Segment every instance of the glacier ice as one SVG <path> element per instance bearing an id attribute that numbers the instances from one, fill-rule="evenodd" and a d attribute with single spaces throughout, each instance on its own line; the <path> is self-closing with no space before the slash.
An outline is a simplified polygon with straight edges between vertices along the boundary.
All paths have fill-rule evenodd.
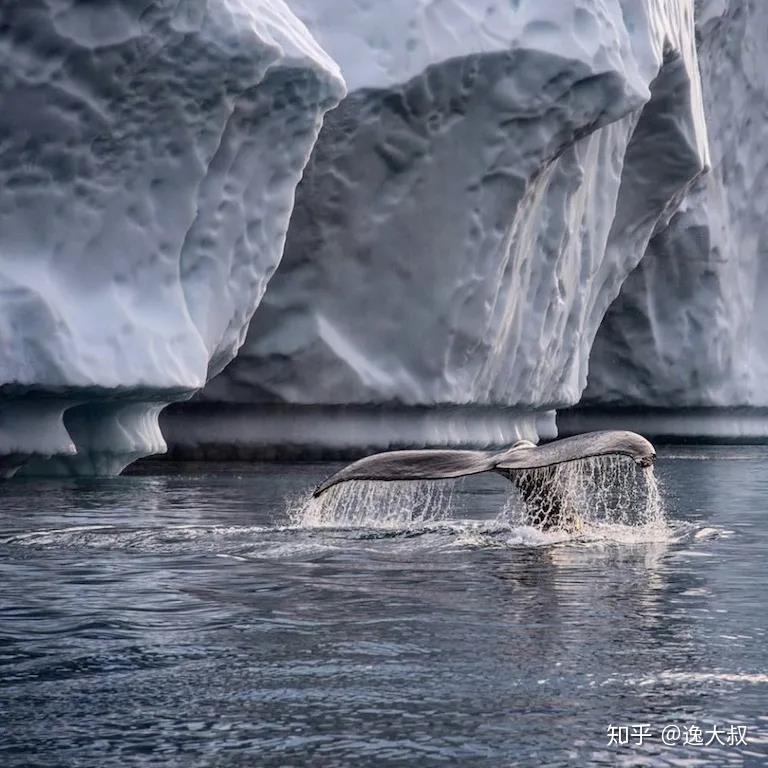
<path id="1" fill-rule="evenodd" d="M 409 445 L 489 445 L 555 435 L 554 412 L 584 399 L 580 427 L 616 426 L 608 409 L 617 407 L 624 426 L 689 434 L 709 418 L 716 433 L 736 437 L 768 430 L 754 414 L 768 406 L 768 354 L 765 250 L 766 162 L 762 148 L 768 93 L 764 48 L 768 35 L 768 6 L 749 0 L 510 0 L 427 2 L 408 0 L 192 0 L 180 4 L 162 0 L 25 0 L 0 6 L 0 472 L 114 473 L 134 458 L 164 449 L 157 416 L 167 403 L 187 399 L 213 377 L 200 396 L 163 414 L 163 431 L 182 455 L 247 456 L 271 451 L 335 453 Z M 645 409 L 645 423 L 626 419 L 631 409 Z M 670 407 L 687 409 L 687 423 L 666 413 Z"/>
<path id="2" fill-rule="evenodd" d="M 765 125 L 768 114 L 768 71 L 765 66 L 768 35 L 768 6 L 764 3 L 733 0 L 698 2 L 696 19 L 704 103 L 712 155 L 712 172 L 696 180 L 671 218 L 661 222 L 639 267 L 629 276 L 597 335 L 590 360 L 589 383 L 583 402 L 593 410 L 644 408 L 646 413 L 616 416 L 660 435 L 708 435 L 732 438 L 765 436 L 768 432 L 765 415 L 748 409 L 768 407 L 768 338 L 765 333 L 768 315 L 765 297 L 768 293 L 768 229 L 765 212 L 768 208 L 768 156 L 765 152 Z M 572 427 L 616 422 L 608 414 L 587 417 L 586 408 L 579 417 L 575 414 L 563 420 Z M 725 414 L 721 408 L 738 408 Z"/>
<path id="3" fill-rule="evenodd" d="M 215 414 L 240 412 L 241 450 L 251 441 L 272 444 L 261 424 L 314 419 L 316 433 L 334 434 L 339 418 L 354 422 L 343 439 L 351 446 L 380 448 L 400 444 L 481 443 L 551 431 L 551 410 L 577 402 L 585 385 L 590 347 L 605 312 L 640 259 L 659 223 L 671 215 L 689 183 L 708 165 L 708 154 L 695 43 L 692 0 L 551 0 L 427 3 L 398 0 L 386 3 L 340 0 L 331 7 L 309 0 L 293 0 L 291 7 L 340 66 L 350 93 L 326 120 L 299 187 L 283 259 L 251 324 L 246 342 L 233 363 L 204 389 L 203 402 L 179 406 L 165 422 L 175 444 L 221 447 Z M 393 413 L 408 429 L 378 432 L 380 413 Z M 424 408 L 441 406 L 444 423 L 418 426 Z M 473 416 L 485 426 L 472 430 Z"/>
<path id="4" fill-rule="evenodd" d="M 0 471 L 114 473 L 135 458 L 165 448 L 156 417 L 164 404 L 191 395 L 234 356 L 269 278 L 280 259 L 297 184 L 326 111 L 340 100 L 345 90 L 339 70 L 282 0 L 192 0 L 180 3 L 157 0 L 24 0 L 0 5 Z"/>

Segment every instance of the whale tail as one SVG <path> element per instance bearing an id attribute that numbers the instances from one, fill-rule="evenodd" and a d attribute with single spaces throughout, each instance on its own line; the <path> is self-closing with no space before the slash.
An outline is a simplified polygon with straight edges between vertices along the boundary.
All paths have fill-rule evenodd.
<path id="1" fill-rule="evenodd" d="M 544 518 L 532 516 L 531 524 L 544 528 L 578 528 L 579 521 L 575 511 L 566 509 L 565 500 L 559 499 L 553 480 L 553 468 L 564 463 L 593 457 L 614 455 L 630 457 L 638 466 L 650 466 L 656 458 L 655 450 L 650 442 L 638 434 L 626 431 L 604 431 L 588 433 L 554 441 L 539 447 L 523 439 L 504 451 L 455 450 L 445 449 L 403 450 L 380 453 L 364 458 L 349 465 L 327 479 L 314 491 L 313 496 L 319 497 L 330 488 L 341 483 L 356 480 L 396 481 L 452 479 L 494 470 L 510 480 L 520 490 L 527 507 L 534 508 L 534 501 L 547 497 L 550 511 Z M 543 470 L 532 477 L 530 470 Z"/>
<path id="2" fill-rule="evenodd" d="M 500 453 L 492 451 L 454 450 L 446 449 L 428 449 L 424 450 L 403 450 L 380 453 L 366 457 L 349 465 L 327 479 L 312 493 L 316 498 L 336 484 L 354 480 L 368 480 L 387 481 L 451 479 L 495 470 Z"/>

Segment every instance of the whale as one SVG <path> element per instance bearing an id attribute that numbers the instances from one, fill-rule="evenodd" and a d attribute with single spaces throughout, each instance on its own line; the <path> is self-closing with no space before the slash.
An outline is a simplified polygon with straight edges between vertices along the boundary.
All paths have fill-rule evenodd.
<path id="1" fill-rule="evenodd" d="M 313 497 L 319 497 L 335 486 L 349 481 L 393 481 L 453 479 L 488 472 L 500 473 L 517 487 L 530 514 L 529 523 L 543 530 L 558 529 L 577 531 L 581 525 L 580 517 L 558 493 L 555 481 L 555 468 L 566 463 L 601 456 L 621 456 L 629 458 L 639 467 L 650 467 L 656 459 L 656 449 L 646 438 L 632 431 L 609 430 L 581 434 L 538 445 L 526 440 L 519 440 L 509 448 L 494 451 L 439 449 L 396 450 L 371 455 L 350 464 L 329 477 L 314 490 Z"/>

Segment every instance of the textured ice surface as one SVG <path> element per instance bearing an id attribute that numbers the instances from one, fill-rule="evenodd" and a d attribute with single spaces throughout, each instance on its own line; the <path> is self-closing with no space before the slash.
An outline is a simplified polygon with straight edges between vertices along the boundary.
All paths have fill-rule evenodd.
<path id="1" fill-rule="evenodd" d="M 351 91 L 338 109 L 329 114 L 299 188 L 283 260 L 251 325 L 246 344 L 233 363 L 205 389 L 206 400 L 236 403 L 276 403 L 309 406 L 481 406 L 498 408 L 498 422 L 514 422 L 520 412 L 545 411 L 577 402 L 585 385 L 589 353 L 595 332 L 628 273 L 638 264 L 659 221 L 673 210 L 686 186 L 708 162 L 693 26 L 692 0 L 440 2 L 338 0 L 331 9 L 311 0 L 296 0 L 291 6 L 340 65 Z"/>
<path id="2" fill-rule="evenodd" d="M 281 257 L 295 189 L 326 110 L 344 94 L 338 69 L 281 0 L 199 0 L 177 3 L 154 0 L 114 0 L 92 3 L 69 0 L 26 0 L 0 3 L 0 387 L 0 462 L 8 473 L 34 455 L 30 470 L 114 472 L 132 459 L 164 448 L 156 417 L 163 403 L 191 394 L 234 356 L 268 279 Z M 42 457 L 57 456 L 47 467 Z"/>
<path id="3" fill-rule="evenodd" d="M 603 323 L 592 352 L 586 401 L 593 406 L 645 406 L 696 409 L 672 416 L 659 411 L 653 416 L 654 431 L 670 434 L 708 433 L 734 438 L 767 434 L 765 412 L 718 414 L 709 406 L 768 406 L 768 218 L 768 154 L 766 150 L 766 122 L 768 118 L 768 72 L 765 49 L 768 39 L 768 3 L 737 0 L 711 0 L 697 4 L 697 27 L 705 109 L 712 154 L 712 172 L 696 182 L 667 226 L 658 229 L 639 268 L 629 277 Z"/>

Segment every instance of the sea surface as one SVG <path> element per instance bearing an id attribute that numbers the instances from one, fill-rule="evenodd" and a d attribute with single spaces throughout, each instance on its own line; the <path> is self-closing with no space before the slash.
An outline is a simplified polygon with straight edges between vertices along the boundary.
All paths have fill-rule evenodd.
<path id="1" fill-rule="evenodd" d="M 0 767 L 127 766 L 492 766 L 768 766 L 768 450 L 732 447 L 663 449 L 656 468 L 666 506 L 666 520 L 634 524 L 621 515 L 571 534 L 540 533 L 509 514 L 511 486 L 499 476 L 468 478 L 445 493 L 430 488 L 412 496 L 357 494 L 342 508 L 321 511 L 304 503 L 310 489 L 340 465 L 145 465 L 137 474 L 109 480 L 17 480 L 0 485 Z"/>

